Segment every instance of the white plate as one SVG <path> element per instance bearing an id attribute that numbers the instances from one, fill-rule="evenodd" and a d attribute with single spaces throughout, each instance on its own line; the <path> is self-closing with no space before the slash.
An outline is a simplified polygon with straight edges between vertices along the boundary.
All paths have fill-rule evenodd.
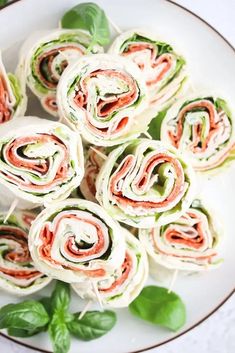
<path id="1" fill-rule="evenodd" d="M 231 295 L 234 289 L 235 258 L 234 253 L 235 246 L 234 225 L 234 207 L 233 198 L 235 194 L 235 166 L 210 180 L 200 180 L 200 190 L 204 197 L 220 212 L 224 227 L 224 264 L 217 270 L 207 273 L 178 278 L 174 290 L 183 298 L 187 308 L 187 323 L 180 332 L 173 333 L 144 322 L 130 315 L 127 309 L 117 310 L 118 322 L 115 328 L 107 335 L 97 340 L 86 343 L 76 340 L 72 341 L 71 353 L 95 353 L 123 353 L 141 351 L 157 346 L 175 338 L 195 326 L 210 315 L 214 311 Z M 134 27 L 146 27 L 154 30 L 162 40 L 169 40 L 187 59 L 189 71 L 195 87 L 211 89 L 226 98 L 233 101 L 235 93 L 235 51 L 218 33 L 197 17 L 168 1 L 162 0 L 120 0 L 116 1 L 104 0 L 96 0 L 119 27 L 123 29 Z M 79 2 L 78 0 L 21 0 L 0 11 L 0 47 L 3 51 L 3 58 L 8 69 L 13 69 L 17 61 L 17 53 L 20 43 L 32 32 L 36 30 L 56 27 L 59 19 L 66 10 Z M 42 351 L 51 351 L 50 342 L 44 333 L 34 337 L 16 341 Z M 18 300 L 9 294 L 0 293 L 0 306 Z M 35 100 L 31 100 L 29 113 L 35 114 L 41 112 Z M 84 305 L 74 296 L 72 306 L 73 310 L 79 311 Z M 50 289 L 47 289 L 37 295 L 39 296 Z"/>

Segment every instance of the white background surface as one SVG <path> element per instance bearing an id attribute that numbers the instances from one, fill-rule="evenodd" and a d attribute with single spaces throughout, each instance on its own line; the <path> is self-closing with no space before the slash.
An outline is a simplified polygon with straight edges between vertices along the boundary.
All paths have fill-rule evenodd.
<path id="1" fill-rule="evenodd" d="M 207 320 L 199 326 L 185 335 L 174 341 L 168 344 L 151 351 L 153 353 L 207 353 L 235 353 L 235 295 L 230 300 L 225 303 L 223 307 L 219 310 Z M 175 0 L 175 2 L 181 4 L 194 12 L 203 18 L 218 30 L 225 37 L 232 43 L 235 48 L 235 28 L 234 24 L 235 4 L 235 0 Z M 7 353 L 33 353 L 34 351 L 17 345 L 1 337 L 0 338 L 0 351 Z M 147 5 L 147 0 L 143 0 Z"/>

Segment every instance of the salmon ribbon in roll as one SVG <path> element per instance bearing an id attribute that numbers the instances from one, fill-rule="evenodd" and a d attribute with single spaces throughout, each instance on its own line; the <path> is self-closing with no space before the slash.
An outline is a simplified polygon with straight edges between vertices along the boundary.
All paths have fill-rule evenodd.
<path id="1" fill-rule="evenodd" d="M 68 65 L 77 60 L 82 56 L 86 54 L 87 50 L 91 43 L 92 38 L 88 32 L 81 30 L 57 29 L 49 31 L 41 32 L 33 34 L 24 44 L 22 48 L 21 47 L 19 70 L 23 71 L 26 76 L 27 85 L 35 95 L 39 98 L 44 109 L 50 114 L 56 116 L 57 114 L 56 91 L 59 80 L 64 70 Z M 103 48 L 97 45 L 92 47 L 90 54 L 91 53 L 103 52 Z"/>
<path id="2" fill-rule="evenodd" d="M 120 146 L 111 152 L 103 165 L 97 178 L 96 185 L 97 190 L 96 197 L 99 202 L 110 215 L 119 221 L 134 227 L 141 228 L 149 228 L 158 225 L 166 224 L 173 220 L 177 219 L 190 205 L 194 196 L 194 174 L 190 165 L 178 154 L 176 149 L 166 147 L 162 142 L 145 139 L 138 139 Z"/>
<path id="3" fill-rule="evenodd" d="M 70 283 L 75 282 L 80 282 L 86 279 L 93 281 L 107 277 L 107 274 L 120 267 L 123 262 L 125 254 L 125 241 L 122 229 L 100 206 L 92 202 L 80 199 L 69 199 L 65 201 L 56 203 L 42 211 L 40 215 L 35 220 L 31 228 L 29 238 L 29 246 L 32 258 L 39 269 L 44 273 L 52 277 Z"/>
<path id="4" fill-rule="evenodd" d="M 95 147 L 95 150 L 90 147 L 85 151 L 85 171 L 84 176 L 79 187 L 80 190 L 85 199 L 86 199 L 90 201 L 97 202 L 96 197 L 95 199 L 96 191 L 96 179 L 99 172 L 104 162 L 104 158 L 99 154 L 99 152 L 105 155 L 106 155 L 106 149 L 103 147 Z"/>
<path id="5" fill-rule="evenodd" d="M 129 231 L 123 229 L 125 235 L 126 245 L 125 259 L 121 266 L 112 273 L 111 273 L 104 279 L 97 282 L 97 287 L 101 301 L 104 304 L 113 307 L 127 307 L 140 293 L 144 286 L 148 276 L 148 262 L 146 253 L 138 239 L 133 236 Z M 80 283 L 72 284 L 72 287 L 79 296 L 85 299 L 97 300 L 97 296 L 90 282 L 86 281 Z"/>
<path id="6" fill-rule="evenodd" d="M 24 211 L 19 211 L 12 214 L 4 224 L 5 213 L 0 213 L 0 288 L 16 295 L 27 295 L 35 292 L 41 289 L 49 283 L 50 279 L 36 269 L 29 252 L 28 243 L 28 234 L 31 223 L 35 216 L 35 214 Z"/>
<path id="7" fill-rule="evenodd" d="M 130 30 L 119 35 L 115 40 L 109 50 L 109 53 L 118 54 L 131 60 L 139 66 L 146 83 L 150 100 L 150 106 L 152 111 L 153 117 L 156 116 L 156 113 L 162 110 L 171 104 L 182 92 L 185 87 L 186 80 L 185 61 L 183 57 L 174 52 L 173 48 L 168 44 L 158 40 L 154 34 L 141 30 Z"/>
<path id="8" fill-rule="evenodd" d="M 68 121 L 76 130 L 82 134 L 83 138 L 92 144 L 99 146 L 110 146 L 119 144 L 128 141 L 137 136 L 143 131 L 147 130 L 148 121 L 138 116 L 147 106 L 148 101 L 146 93 L 146 86 L 141 76 L 141 72 L 137 65 L 133 63 L 128 59 L 106 54 L 97 54 L 97 55 L 84 57 L 66 69 L 59 83 L 57 93 L 57 99 L 60 116 Z"/>
<path id="9" fill-rule="evenodd" d="M 200 200 L 195 199 L 189 209 L 177 220 L 167 225 L 150 229 L 143 229 L 139 230 L 139 237 L 140 241 L 145 248 L 150 258 L 150 266 L 151 270 L 160 269 L 159 265 L 170 270 L 195 271 L 202 271 L 215 268 L 222 262 L 218 257 L 218 248 L 221 236 L 218 228 L 212 215 L 204 206 Z"/>
<path id="10" fill-rule="evenodd" d="M 23 117 L 15 122 L 11 121 L 5 124 L 0 127 L 0 192 L 3 196 L 5 205 L 8 197 L 22 201 L 22 206 L 18 204 L 20 208 L 32 207 L 49 203 L 66 198 L 80 183 L 84 173 L 83 149 L 79 136 L 63 124 L 33 117 Z"/>
<path id="11" fill-rule="evenodd" d="M 223 165 L 234 158 L 235 136 L 235 129 L 232 114 L 229 109 L 227 104 L 223 99 L 210 96 L 197 96 L 199 95 L 182 99 L 169 109 L 161 125 L 161 140 L 170 144 L 186 154 L 191 162 L 196 171 L 202 172 L 217 168 Z"/>
<path id="12" fill-rule="evenodd" d="M 11 73 L 7 73 L 4 66 L 2 61 L 1 52 L 0 53 L 0 124 L 4 123 L 12 119 L 17 116 L 23 116 L 26 110 L 27 99 L 25 93 L 24 94 L 25 89 L 17 76 Z"/>

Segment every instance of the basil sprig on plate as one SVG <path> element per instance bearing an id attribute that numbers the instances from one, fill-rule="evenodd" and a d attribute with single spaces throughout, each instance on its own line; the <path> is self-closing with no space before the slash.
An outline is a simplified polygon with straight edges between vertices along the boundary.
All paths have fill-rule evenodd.
<path id="1" fill-rule="evenodd" d="M 51 312 L 51 319 L 49 324 L 48 331 L 52 342 L 54 353 L 61 353 L 68 352 L 70 347 L 70 336 L 69 331 L 67 327 L 67 323 L 73 319 L 73 315 L 68 312 L 70 301 L 70 289 L 69 285 L 63 282 L 57 281 L 56 285 L 51 297 L 51 307 L 46 309 Z"/>
<path id="2" fill-rule="evenodd" d="M 109 44 L 110 40 L 109 22 L 106 16 L 104 11 L 97 4 L 90 2 L 84 3 L 79 4 L 64 14 L 61 20 L 61 27 L 68 29 L 80 29 L 88 31 L 92 37 L 92 42 L 90 46 L 92 48 L 93 45 L 98 44 L 102 46 Z"/>
<path id="3" fill-rule="evenodd" d="M 88 312 L 79 320 L 80 313 L 73 314 L 69 312 L 69 308 L 71 297 L 69 284 L 63 282 L 57 281 L 51 296 L 42 298 L 38 301 L 34 300 L 25 301 L 15 304 L 8 304 L 0 309 L 0 329 L 7 328 L 9 335 L 17 337 L 29 337 L 43 331 L 48 331 L 50 337 L 52 342 L 54 353 L 65 353 L 69 351 L 70 345 L 70 334 L 81 340 L 87 341 L 95 339 L 102 336 L 112 329 L 116 322 L 116 315 L 114 312 L 107 310 L 101 312 L 97 311 L 92 311 Z"/>
<path id="4" fill-rule="evenodd" d="M 8 0 L 0 0 L 0 7 L 4 6 L 5 4 L 6 6 L 7 1 Z"/>
<path id="5" fill-rule="evenodd" d="M 152 286 L 147 286 L 142 290 L 140 294 L 129 306 L 130 312 L 142 319 L 150 322 L 154 324 L 162 326 L 174 331 L 178 330 L 185 324 L 186 318 L 186 311 L 185 306 L 180 297 L 176 293 L 172 292 L 168 292 L 168 289 L 162 287 Z"/>
<path id="6" fill-rule="evenodd" d="M 44 330 L 49 321 L 49 317 L 44 307 L 41 303 L 34 300 L 30 300 L 28 301 L 24 301 L 20 303 L 14 304 L 9 304 L 5 306 L 0 309 L 0 329 L 4 328 L 8 328 L 8 334 L 13 335 L 19 337 L 29 337 L 39 332 Z"/>
<path id="7" fill-rule="evenodd" d="M 102 312 L 97 311 L 87 312 L 80 320 L 79 317 L 80 313 L 75 313 L 72 321 L 68 323 L 68 328 L 71 333 L 76 337 L 82 340 L 87 341 L 98 338 L 104 335 L 113 328 L 116 322 L 116 315 L 113 311 L 106 310 Z"/>

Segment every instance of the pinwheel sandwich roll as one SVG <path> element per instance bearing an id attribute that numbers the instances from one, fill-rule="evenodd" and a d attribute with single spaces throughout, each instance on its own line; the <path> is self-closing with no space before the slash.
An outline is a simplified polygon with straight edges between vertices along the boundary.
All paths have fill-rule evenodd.
<path id="1" fill-rule="evenodd" d="M 148 100 L 145 82 L 143 81 L 141 72 L 137 65 L 133 63 L 128 59 L 117 56 L 105 54 L 97 54 L 97 55 L 83 57 L 75 63 L 66 69 L 61 78 L 58 86 L 57 95 L 58 107 L 61 118 L 66 119 L 83 137 L 88 142 L 97 146 L 111 146 L 119 144 L 132 139 L 147 129 L 148 121 L 137 115 L 144 111 L 147 106 Z"/>
<path id="2" fill-rule="evenodd" d="M 0 289 L 21 296 L 31 294 L 43 288 L 50 282 L 50 278 L 40 272 L 36 269 L 29 252 L 28 245 L 28 234 L 31 222 L 35 218 L 35 214 L 25 211 L 17 211 L 12 214 L 4 224 L 6 213 L 0 213 Z"/>
<path id="3" fill-rule="evenodd" d="M 146 84 L 150 100 L 149 113 L 152 114 L 152 118 L 156 116 L 156 113 L 167 107 L 185 91 L 187 79 L 187 76 L 185 68 L 185 59 L 174 51 L 171 45 L 162 41 L 157 38 L 155 33 L 150 32 L 140 29 L 133 29 L 119 35 L 114 41 L 109 50 L 109 53 L 118 54 L 131 60 L 139 66 Z"/>
<path id="4" fill-rule="evenodd" d="M 27 84 L 30 89 L 39 99 L 44 109 L 52 115 L 56 116 L 57 112 L 56 93 L 58 82 L 64 70 L 68 65 L 85 55 L 91 43 L 92 38 L 88 32 L 81 30 L 55 29 L 54 30 L 38 32 L 31 35 L 21 48 L 20 57 L 20 62 L 18 68 L 26 77 Z M 90 53 L 103 52 L 103 48 L 95 44 L 91 49 Z"/>
<path id="5" fill-rule="evenodd" d="M 29 246 L 32 258 L 39 269 L 51 277 L 70 283 L 82 282 L 86 279 L 93 281 L 107 277 L 107 274 L 120 267 L 123 262 L 125 254 L 125 240 L 120 226 L 98 205 L 89 201 L 78 199 L 68 199 L 62 202 L 55 203 L 41 212 L 34 222 L 31 228 L 29 238 Z"/>
<path id="6" fill-rule="evenodd" d="M 178 149 L 182 152 L 187 155 L 193 166 L 196 171 L 203 172 L 218 168 L 222 166 L 234 158 L 235 140 L 235 134 L 234 119 L 226 101 L 218 97 L 209 95 L 202 95 L 199 94 L 186 97 L 180 100 L 169 109 L 161 125 L 161 140 L 170 144 Z"/>
<path id="7" fill-rule="evenodd" d="M 7 73 L 2 61 L 1 52 L 0 53 L 0 124 L 4 123 L 18 116 L 23 116 L 26 110 L 27 100 L 25 93 L 25 88 L 23 82 L 21 82 L 17 76 L 11 73 Z"/>
<path id="8" fill-rule="evenodd" d="M 90 201 L 97 202 L 96 197 L 95 199 L 96 191 L 96 179 L 99 172 L 104 162 L 104 159 L 107 153 L 108 152 L 106 148 L 102 147 L 95 146 L 95 149 L 91 146 L 86 149 L 85 150 L 85 171 L 84 176 L 79 187 L 79 189 L 82 194 L 84 198 Z"/>
<path id="9" fill-rule="evenodd" d="M 157 277 L 157 272 L 161 273 L 161 267 L 171 270 L 190 271 L 203 271 L 217 268 L 221 263 L 219 256 L 221 233 L 220 228 L 216 222 L 216 215 L 207 209 L 200 199 L 195 199 L 188 210 L 177 220 L 166 225 L 149 229 L 143 229 L 139 230 L 139 237 L 140 241 L 148 253 L 150 260 L 150 268 Z"/>
<path id="10" fill-rule="evenodd" d="M 97 190 L 96 197 L 99 202 L 110 215 L 119 221 L 134 227 L 141 228 L 150 228 L 159 225 L 166 224 L 178 218 L 190 205 L 193 199 L 195 191 L 195 182 L 194 173 L 191 167 L 183 157 L 179 154 L 175 148 L 165 146 L 162 142 L 145 139 L 138 139 L 118 147 L 111 152 L 103 165 L 97 178 L 96 185 Z"/>
<path id="11" fill-rule="evenodd" d="M 126 245 L 125 259 L 121 266 L 112 273 L 111 273 L 104 279 L 97 282 L 97 288 L 99 292 L 99 296 L 103 304 L 108 306 L 117 308 L 126 307 L 137 297 L 145 284 L 148 276 L 148 262 L 146 253 L 138 239 L 133 236 L 130 232 L 123 228 L 122 228 L 125 235 Z M 97 300 L 97 295 L 94 291 L 94 288 L 89 281 L 73 284 L 72 285 L 73 288 L 78 295 L 84 299 Z"/>
<path id="12" fill-rule="evenodd" d="M 15 198 L 19 201 L 17 206 L 21 208 L 32 207 L 54 202 L 54 201 L 64 199 L 79 185 L 84 173 L 83 149 L 79 136 L 63 124 L 33 117 L 24 117 L 7 123 L 0 126 L 0 193 L 2 196 L 3 206 L 8 207 Z"/>

